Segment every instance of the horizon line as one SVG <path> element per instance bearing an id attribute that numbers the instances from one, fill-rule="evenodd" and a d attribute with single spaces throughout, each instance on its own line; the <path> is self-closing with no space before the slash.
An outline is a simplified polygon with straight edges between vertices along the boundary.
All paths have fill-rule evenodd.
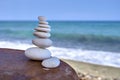
<path id="1" fill-rule="evenodd" d="M 48 21 L 118 21 L 119 23 L 120 20 L 45 20 Z M 0 20 L 1 21 L 39 21 L 37 20 Z"/>

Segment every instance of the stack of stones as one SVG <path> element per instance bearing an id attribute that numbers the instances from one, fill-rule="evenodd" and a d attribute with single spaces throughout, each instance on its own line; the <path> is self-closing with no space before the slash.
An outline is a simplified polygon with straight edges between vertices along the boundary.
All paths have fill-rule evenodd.
<path id="1" fill-rule="evenodd" d="M 60 61 L 57 57 L 53 57 L 52 58 L 51 53 L 47 48 L 51 46 L 52 45 L 52 41 L 48 38 L 52 35 L 50 33 L 51 29 L 49 25 L 48 26 L 48 22 L 46 22 L 46 18 L 42 16 L 40 16 L 38 18 L 39 20 L 39 24 L 37 28 L 35 28 L 34 36 L 35 34 L 36 38 L 32 40 L 32 43 L 36 46 L 38 47 L 35 47 L 29 48 L 25 51 L 25 55 L 29 58 L 33 60 L 42 60 L 42 63 L 41 63 L 43 67 L 52 68 L 58 67 L 60 65 Z"/>

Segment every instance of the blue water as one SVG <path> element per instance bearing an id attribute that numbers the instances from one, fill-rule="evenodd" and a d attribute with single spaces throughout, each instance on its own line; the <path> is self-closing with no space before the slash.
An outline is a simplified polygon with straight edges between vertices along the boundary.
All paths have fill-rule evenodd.
<path id="1" fill-rule="evenodd" d="M 118 21 L 48 21 L 50 26 L 51 26 L 52 30 L 51 32 L 52 36 L 51 38 L 54 42 L 55 43 L 54 46 L 69 47 L 79 48 L 80 47 L 88 49 L 98 49 L 114 51 L 120 51 L 120 45 L 119 47 L 120 41 L 120 22 Z M 35 27 L 37 27 L 38 23 L 37 21 L 0 21 L 0 40 L 3 41 L 15 41 L 26 42 L 30 43 L 30 41 L 35 37 L 32 34 L 34 30 Z M 113 46 L 111 46 L 112 44 Z M 112 47 L 114 46 L 114 48 Z"/>

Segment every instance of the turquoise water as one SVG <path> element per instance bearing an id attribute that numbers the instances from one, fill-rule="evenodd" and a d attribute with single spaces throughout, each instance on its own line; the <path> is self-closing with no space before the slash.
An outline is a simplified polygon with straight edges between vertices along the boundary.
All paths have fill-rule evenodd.
<path id="1" fill-rule="evenodd" d="M 103 47 L 105 51 L 106 49 L 110 50 L 119 51 L 120 47 L 119 45 L 120 43 L 120 22 L 118 21 L 48 21 L 52 29 L 51 33 L 52 35 L 51 39 L 53 40 L 55 44 L 53 45 L 57 46 L 72 47 L 76 48 L 80 47 L 85 48 L 90 48 L 90 49 L 94 47 L 94 49 L 103 49 Z M 34 30 L 35 27 L 37 27 L 38 23 L 37 21 L 0 21 L 0 40 L 3 41 L 17 41 L 30 43 L 31 39 L 35 37 L 32 34 Z M 114 45 L 114 48 L 113 48 L 109 46 Z"/>
<path id="2" fill-rule="evenodd" d="M 85 34 L 83 35 L 88 34 L 98 35 L 109 36 L 119 36 L 120 38 L 120 30 L 119 32 L 120 28 L 120 22 L 106 22 L 100 21 L 102 22 L 96 21 L 63 21 L 59 22 L 51 22 L 51 25 L 53 25 L 53 28 L 54 32 L 58 33 L 58 32 L 62 33 L 66 33 L 71 34 L 69 33 L 74 34 L 72 33 L 79 34 Z"/>

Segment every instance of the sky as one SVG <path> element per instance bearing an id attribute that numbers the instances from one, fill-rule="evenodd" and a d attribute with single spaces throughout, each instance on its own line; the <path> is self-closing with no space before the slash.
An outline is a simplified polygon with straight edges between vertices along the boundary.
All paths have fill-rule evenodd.
<path id="1" fill-rule="evenodd" d="M 44 16 L 49 20 L 105 20 L 120 21 L 120 0 L 0 0 L 0 20 L 37 20 L 37 17 L 40 16 Z"/>

